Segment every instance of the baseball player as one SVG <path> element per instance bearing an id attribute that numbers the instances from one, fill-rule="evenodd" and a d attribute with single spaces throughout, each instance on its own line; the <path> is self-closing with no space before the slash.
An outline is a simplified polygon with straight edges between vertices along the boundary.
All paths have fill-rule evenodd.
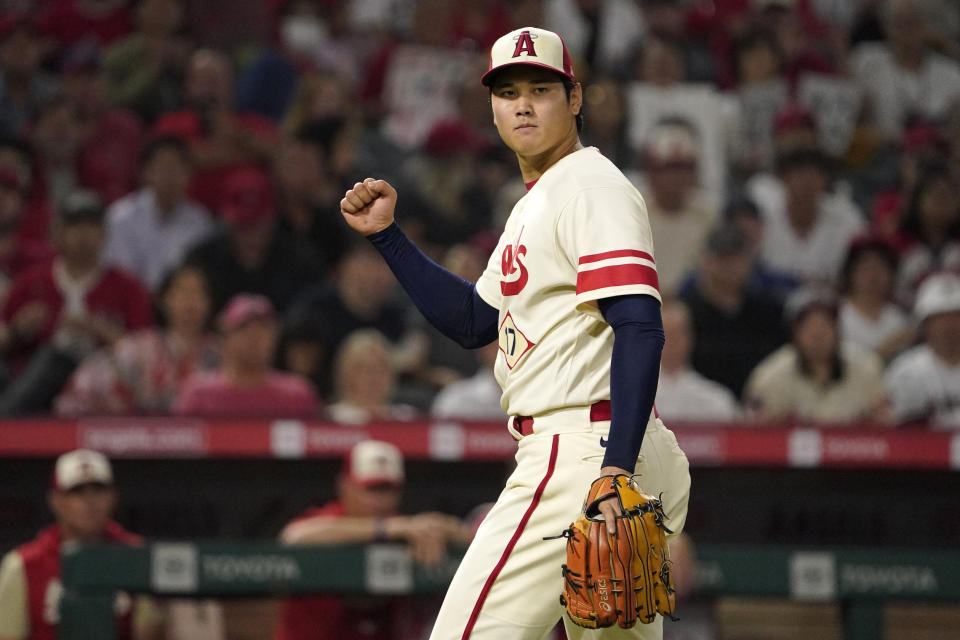
<path id="1" fill-rule="evenodd" d="M 377 247 L 419 309 L 432 324 L 462 345 L 472 348 L 497 340 L 500 348 L 495 367 L 511 434 L 518 440 L 515 471 L 479 528 L 449 588 L 432 632 L 432 639 L 543 639 L 564 613 L 560 601 L 565 541 L 543 539 L 558 533 L 578 515 L 591 482 L 600 475 L 637 473 L 644 492 L 661 496 L 671 531 L 680 533 L 686 516 L 690 482 L 687 459 L 653 409 L 663 337 L 656 267 L 644 199 L 618 169 L 595 148 L 584 148 L 579 141 L 582 94 L 567 50 L 558 34 L 531 26 L 508 33 L 494 43 L 482 82 L 489 88 L 494 122 L 503 141 L 515 152 L 527 192 L 514 207 L 497 246 L 476 286 L 461 280 L 424 257 L 393 221 L 397 192 L 385 181 L 367 178 L 348 191 L 340 205 L 345 220 Z M 662 638 L 662 619 L 626 630 L 615 627 L 588 632 L 564 620 L 569 638 Z M 611 531 L 619 507 L 609 500 L 599 505 Z"/>
<path id="2" fill-rule="evenodd" d="M 60 602 L 64 592 L 60 578 L 60 558 L 63 547 L 80 543 L 107 542 L 128 545 L 139 545 L 142 539 L 110 519 L 117 499 L 110 463 L 102 453 L 79 448 L 57 458 L 52 477 L 48 500 L 56 522 L 38 533 L 35 539 L 6 554 L 0 564 L 0 640 L 55 640 L 60 616 Z M 145 597 L 131 598 L 127 593 L 119 592 L 114 601 L 116 638 L 150 639 L 161 637 L 163 622 L 159 608 L 153 601 Z"/>

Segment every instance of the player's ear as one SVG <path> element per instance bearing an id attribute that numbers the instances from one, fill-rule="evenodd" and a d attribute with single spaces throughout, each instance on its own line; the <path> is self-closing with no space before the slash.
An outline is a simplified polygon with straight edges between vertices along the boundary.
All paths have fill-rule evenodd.
<path id="1" fill-rule="evenodd" d="M 577 116 L 581 111 L 583 102 L 582 83 L 576 82 L 570 91 L 569 102 L 572 115 Z"/>

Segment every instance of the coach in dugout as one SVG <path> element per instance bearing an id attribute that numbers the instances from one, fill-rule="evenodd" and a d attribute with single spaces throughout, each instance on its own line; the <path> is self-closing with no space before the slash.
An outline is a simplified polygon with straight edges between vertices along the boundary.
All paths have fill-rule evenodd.
<path id="1" fill-rule="evenodd" d="M 337 499 L 319 508 L 313 508 L 289 523 L 281 532 L 280 539 L 284 544 L 340 544 L 386 542 L 406 542 L 415 561 L 428 566 L 440 564 L 445 558 L 447 544 L 467 545 L 473 537 L 473 528 L 453 516 L 437 513 L 424 513 L 408 516 L 399 515 L 405 477 L 403 455 L 394 445 L 381 441 L 367 440 L 356 444 L 346 458 L 337 485 Z M 274 634 L 274 640 L 410 640 L 424 637 L 424 627 L 432 617 L 404 597 L 325 595 L 292 597 L 282 603 Z"/>
<path id="2" fill-rule="evenodd" d="M 127 531 L 110 518 L 117 502 L 111 466 L 105 455 L 94 451 L 81 449 L 61 455 L 56 462 L 47 498 L 56 522 L 40 531 L 35 539 L 6 554 L 0 565 L 0 640 L 56 640 L 62 589 L 60 578 L 60 560 L 63 549 L 81 543 L 110 542 L 128 545 L 139 545 L 142 538 Z M 161 637 L 162 621 L 158 608 L 145 597 L 132 598 L 126 593 L 118 592 L 114 605 L 117 639 L 147 640 Z"/>

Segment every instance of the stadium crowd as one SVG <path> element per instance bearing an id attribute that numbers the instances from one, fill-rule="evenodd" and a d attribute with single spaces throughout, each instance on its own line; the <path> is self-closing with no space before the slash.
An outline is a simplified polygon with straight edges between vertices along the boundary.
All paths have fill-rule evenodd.
<path id="1" fill-rule="evenodd" d="M 351 424 L 429 415 L 487 419 L 501 418 L 490 362 L 496 351 L 464 352 L 418 319 L 373 247 L 348 232 L 337 209 L 343 191 L 368 174 L 398 185 L 400 224 L 433 258 L 470 281 L 482 272 L 510 207 L 523 192 L 511 154 L 496 138 L 481 77 L 492 40 L 516 26 L 538 25 L 563 33 L 585 90 L 583 143 L 596 146 L 631 176 L 646 199 L 654 238 L 667 339 L 657 405 L 667 422 L 711 419 L 960 426 L 960 6 L 949 0 L 206 0 L 5 0 L 0 30 L 0 415 L 150 414 L 317 416 Z"/>

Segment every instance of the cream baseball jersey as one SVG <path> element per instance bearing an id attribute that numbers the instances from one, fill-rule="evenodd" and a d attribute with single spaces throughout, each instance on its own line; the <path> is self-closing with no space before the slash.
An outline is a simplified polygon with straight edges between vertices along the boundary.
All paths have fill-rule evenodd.
<path id="1" fill-rule="evenodd" d="M 610 397 L 609 371 L 614 335 L 595 304 L 598 298 L 644 293 L 660 300 L 650 226 L 642 196 L 612 162 L 591 146 L 567 155 L 548 169 L 513 209 L 498 244 L 476 286 L 481 299 L 499 310 L 499 352 L 494 373 L 503 390 L 502 406 L 509 415 L 536 415 L 564 407 L 587 406 Z"/>

